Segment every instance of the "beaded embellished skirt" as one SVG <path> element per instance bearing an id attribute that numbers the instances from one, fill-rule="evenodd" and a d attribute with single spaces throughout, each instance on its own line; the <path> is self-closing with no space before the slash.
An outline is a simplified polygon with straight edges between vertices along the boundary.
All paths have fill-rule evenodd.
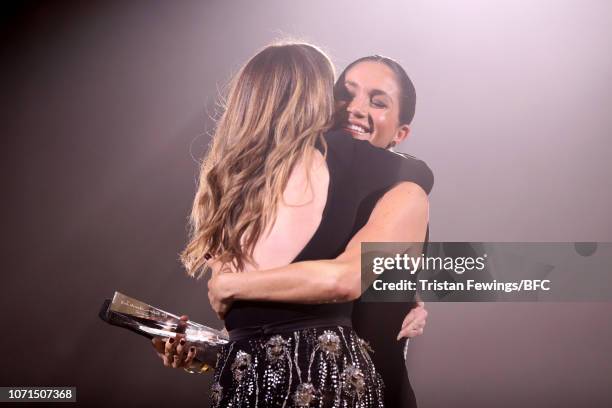
<path id="1" fill-rule="evenodd" d="M 212 407 L 307 407 L 360 408 L 383 407 L 383 383 L 379 373 L 375 369 L 370 356 L 372 351 L 364 340 L 358 337 L 352 328 L 339 326 L 304 329 L 283 334 L 258 336 L 231 342 L 224 346 L 218 356 L 211 392 Z"/>

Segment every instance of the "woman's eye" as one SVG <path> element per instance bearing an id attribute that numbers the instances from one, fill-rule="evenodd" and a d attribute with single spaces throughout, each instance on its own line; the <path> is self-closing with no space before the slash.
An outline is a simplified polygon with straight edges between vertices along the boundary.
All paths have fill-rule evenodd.
<path id="1" fill-rule="evenodd" d="M 337 93 L 336 98 L 337 100 L 341 100 L 346 101 L 351 100 L 353 96 L 352 95 L 346 88 L 340 88 Z"/>
<path id="2" fill-rule="evenodd" d="M 386 104 L 383 102 L 375 100 L 372 100 L 372 105 L 377 108 L 386 108 Z"/>

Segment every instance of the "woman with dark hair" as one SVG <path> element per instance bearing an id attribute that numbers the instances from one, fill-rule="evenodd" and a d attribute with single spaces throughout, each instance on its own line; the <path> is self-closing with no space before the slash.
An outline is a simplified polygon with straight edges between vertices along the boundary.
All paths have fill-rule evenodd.
<path id="1" fill-rule="evenodd" d="M 415 115 L 416 93 L 414 85 L 401 65 L 393 59 L 377 55 L 359 58 L 348 65 L 340 75 L 335 84 L 334 93 L 336 103 L 335 120 L 335 128 L 347 129 L 355 138 L 367 140 L 374 145 L 391 149 L 409 136 L 411 123 Z M 406 407 L 417 407 L 416 398 L 408 377 L 408 373 L 405 362 L 405 351 L 408 343 L 398 341 L 405 337 L 411 338 L 422 334 L 427 315 L 423 302 L 419 302 L 407 303 L 388 302 L 382 303 L 356 301 L 353 311 L 353 326 L 370 344 L 375 351 L 373 360 L 385 383 L 385 401 L 387 406 Z M 389 99 L 397 104 L 397 111 L 388 112 Z M 427 180 L 419 180 L 417 184 L 426 186 Z M 410 156 L 404 155 L 409 160 L 413 160 Z"/>
<path id="2" fill-rule="evenodd" d="M 329 80 L 329 71 L 313 48 L 296 52 L 294 46 L 269 47 L 253 58 L 238 75 L 231 90 L 226 111 L 218 125 L 210 152 L 201 169 L 200 184 L 193 206 L 191 239 L 181 259 L 192 276 L 200 275 L 205 267 L 212 268 L 209 297 L 216 311 L 225 319 L 231 342 L 222 352 L 216 366 L 212 397 L 216 406 L 336 406 L 383 406 L 382 382 L 372 363 L 368 345 L 352 330 L 351 317 L 352 301 L 361 295 L 360 242 L 375 241 L 423 242 L 427 226 L 427 195 L 433 181 L 428 167 L 420 161 L 409 159 L 354 139 L 342 131 L 323 133 L 331 118 L 323 91 Z M 337 123 L 357 138 L 380 142 L 390 135 L 392 143 L 408 136 L 406 127 L 391 135 L 392 121 L 399 109 L 399 89 L 394 89 L 392 80 L 375 89 L 349 77 L 355 66 L 346 74 L 346 120 Z M 192 363 L 193 351 L 181 340 L 178 345 L 167 342 L 160 356 L 175 366 Z"/>
<path id="3" fill-rule="evenodd" d="M 336 104 L 335 121 L 335 127 L 346 129 L 357 139 L 366 140 L 376 146 L 386 148 L 392 148 L 408 137 L 410 130 L 409 126 L 414 118 L 416 102 L 416 93 L 414 85 L 405 71 L 399 63 L 388 57 L 374 55 L 360 58 L 349 64 L 339 76 L 334 87 L 334 95 Z M 361 129 L 350 128 L 351 121 L 361 122 Z M 349 121 L 348 115 L 352 116 Z"/>

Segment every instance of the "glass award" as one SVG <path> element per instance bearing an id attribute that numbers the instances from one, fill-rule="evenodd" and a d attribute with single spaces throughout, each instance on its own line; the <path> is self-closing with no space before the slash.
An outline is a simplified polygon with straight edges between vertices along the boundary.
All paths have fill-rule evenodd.
<path id="1" fill-rule="evenodd" d="M 99 313 L 100 318 L 110 324 L 125 328 L 148 338 L 158 337 L 165 338 L 176 338 L 179 333 L 197 350 L 195 360 L 213 367 L 216 363 L 217 353 L 222 345 L 226 344 L 229 340 L 227 334 L 223 332 L 192 321 L 182 322 L 178 316 L 117 292 L 116 291 L 112 299 L 106 299 Z"/>

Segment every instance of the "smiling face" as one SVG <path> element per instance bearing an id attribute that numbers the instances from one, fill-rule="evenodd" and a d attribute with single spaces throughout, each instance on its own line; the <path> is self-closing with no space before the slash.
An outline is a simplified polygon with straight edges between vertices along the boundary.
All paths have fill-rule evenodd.
<path id="1" fill-rule="evenodd" d="M 336 108 L 335 127 L 343 129 L 351 133 L 355 139 L 367 140 L 372 144 L 379 147 L 386 148 L 398 144 L 406 138 L 410 131 L 408 124 L 401 124 L 399 118 L 401 93 L 401 89 L 394 72 L 384 63 L 366 60 L 358 63 L 349 69 L 344 75 L 344 86 L 336 96 Z"/>

